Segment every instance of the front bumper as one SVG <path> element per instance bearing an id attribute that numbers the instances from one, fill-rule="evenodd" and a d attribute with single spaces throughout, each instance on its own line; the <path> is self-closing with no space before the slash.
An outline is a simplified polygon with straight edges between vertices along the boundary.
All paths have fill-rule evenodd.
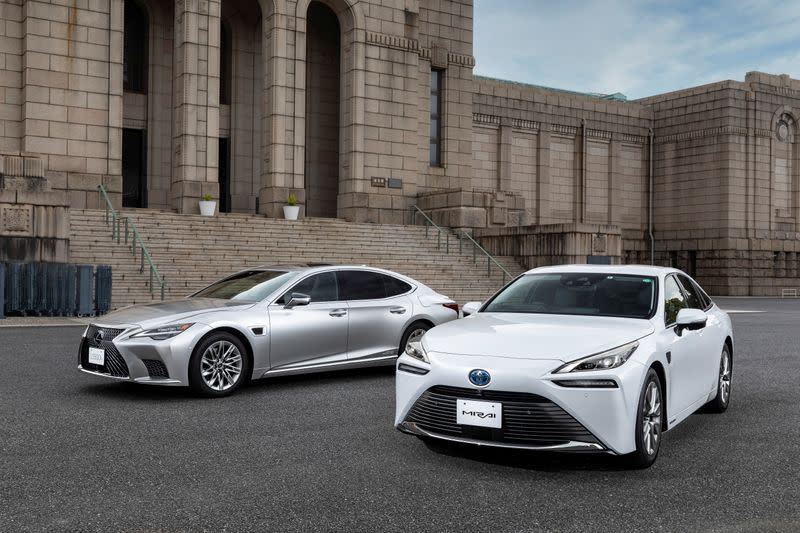
<path id="1" fill-rule="evenodd" d="M 188 386 L 188 366 L 191 355 L 196 343 L 210 328 L 202 324 L 197 323 L 184 332 L 170 339 L 158 341 L 153 339 L 133 336 L 139 329 L 135 326 L 91 324 L 81 340 L 79 351 L 79 370 L 88 374 L 120 381 L 127 381 L 144 384 L 175 386 Z M 105 362 L 102 366 L 88 363 L 88 350 L 89 346 L 105 350 Z M 102 332 L 104 338 L 95 339 L 98 329 Z"/>
<path id="2" fill-rule="evenodd" d="M 614 370 L 568 374 L 551 374 L 564 363 L 558 360 L 531 360 L 429 353 L 430 365 L 403 354 L 398 360 L 395 427 L 406 433 L 464 443 L 519 449 L 565 451 L 603 451 L 624 455 L 635 450 L 635 417 L 639 393 L 645 371 L 641 364 L 631 361 Z M 503 403 L 502 430 L 492 430 L 456 424 L 455 398 Z M 614 388 L 594 388 L 561 386 L 553 382 L 587 378 L 612 380 L 618 385 Z M 469 372 L 477 368 L 487 370 L 492 376 L 488 386 L 480 388 L 471 384 L 468 379 Z M 400 370 L 402 364 L 429 371 L 423 374 Z"/>

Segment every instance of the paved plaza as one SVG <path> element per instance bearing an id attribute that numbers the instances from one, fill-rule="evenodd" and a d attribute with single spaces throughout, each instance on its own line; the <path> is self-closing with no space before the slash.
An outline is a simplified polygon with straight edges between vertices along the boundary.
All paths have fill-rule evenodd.
<path id="1" fill-rule="evenodd" d="M 667 435 L 657 463 L 646 471 L 628 471 L 609 456 L 534 454 L 429 446 L 393 429 L 394 377 L 391 368 L 277 379 L 253 383 L 235 396 L 218 400 L 199 399 L 182 389 L 152 388 L 115 383 L 81 374 L 76 369 L 80 327 L 0 328 L 0 422 L 4 431 L 0 444 L 0 528 L 4 531 L 537 531 L 797 531 L 800 526 L 800 460 L 796 452 L 800 436 L 796 413 L 800 400 L 797 325 L 800 321 L 800 300 L 717 299 L 732 315 L 736 337 L 732 405 L 724 415 L 696 414 Z"/>

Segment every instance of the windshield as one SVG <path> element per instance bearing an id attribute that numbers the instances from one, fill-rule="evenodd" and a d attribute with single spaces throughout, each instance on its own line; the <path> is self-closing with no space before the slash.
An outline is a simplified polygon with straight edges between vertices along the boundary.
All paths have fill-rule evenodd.
<path id="1" fill-rule="evenodd" d="M 657 279 L 649 276 L 643 276 L 597 273 L 549 273 L 547 274 L 529 274 L 519 278 L 491 300 L 482 311 L 487 312 L 559 314 L 638 318 L 650 318 L 655 312 Z"/>
<path id="2" fill-rule="evenodd" d="M 297 274 L 297 272 L 290 272 L 271 270 L 253 270 L 238 273 L 219 281 L 192 295 L 192 297 L 201 297 L 248 301 L 259 301 L 264 299 Z"/>

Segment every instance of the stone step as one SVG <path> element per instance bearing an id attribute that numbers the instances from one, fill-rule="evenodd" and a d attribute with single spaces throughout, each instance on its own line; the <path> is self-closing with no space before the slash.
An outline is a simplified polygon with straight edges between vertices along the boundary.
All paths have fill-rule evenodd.
<path id="1" fill-rule="evenodd" d="M 445 237 L 441 239 L 442 248 L 437 248 L 436 233 L 421 226 L 397 226 L 351 223 L 333 219 L 276 220 L 250 215 L 228 214 L 210 218 L 159 211 L 124 211 L 134 220 L 161 274 L 166 281 L 166 296 L 172 298 L 185 296 L 234 271 L 256 265 L 325 262 L 336 264 L 362 264 L 389 269 L 411 277 L 460 302 L 484 299 L 496 291 L 504 282 L 502 272 L 493 264 L 491 276 L 486 276 L 486 258 L 479 254 L 475 262 L 470 248 L 465 245 L 460 255 L 457 251 L 458 240 L 451 235 L 449 255 L 444 248 Z M 114 289 L 113 302 L 115 307 L 160 299 L 160 288 L 156 289 L 152 298 L 148 286 L 149 272 L 138 273 L 139 259 L 133 257 L 128 246 L 112 241 L 103 210 L 71 210 L 71 255 L 73 263 L 112 264 Z M 514 276 L 522 270 L 512 257 L 497 257 L 497 261 Z"/>

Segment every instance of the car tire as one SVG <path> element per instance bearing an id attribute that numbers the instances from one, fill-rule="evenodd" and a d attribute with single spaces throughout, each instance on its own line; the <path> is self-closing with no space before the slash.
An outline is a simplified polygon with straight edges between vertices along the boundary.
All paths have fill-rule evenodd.
<path id="1" fill-rule="evenodd" d="M 657 457 L 661 442 L 664 417 L 663 384 L 654 369 L 650 368 L 643 383 L 638 402 L 635 427 L 635 434 L 636 450 L 626 457 L 629 466 L 640 469 L 647 468 L 653 464 Z"/>
<path id="2" fill-rule="evenodd" d="M 718 378 L 718 388 L 716 396 L 706 405 L 708 411 L 714 413 L 722 413 L 727 410 L 730 402 L 732 370 L 732 359 L 729 347 L 725 344 L 721 352 L 719 373 Z"/>
<path id="3" fill-rule="evenodd" d="M 246 349 L 240 339 L 231 333 L 223 332 L 216 332 L 206 337 L 197 345 L 189 362 L 188 375 L 191 388 L 198 394 L 208 397 L 222 397 L 232 394 L 245 382 L 250 371 L 250 364 Z"/>
<path id="4" fill-rule="evenodd" d="M 425 321 L 415 321 L 406 329 L 401 339 L 398 356 L 403 354 L 409 341 L 412 341 L 420 337 L 432 327 Z"/>

